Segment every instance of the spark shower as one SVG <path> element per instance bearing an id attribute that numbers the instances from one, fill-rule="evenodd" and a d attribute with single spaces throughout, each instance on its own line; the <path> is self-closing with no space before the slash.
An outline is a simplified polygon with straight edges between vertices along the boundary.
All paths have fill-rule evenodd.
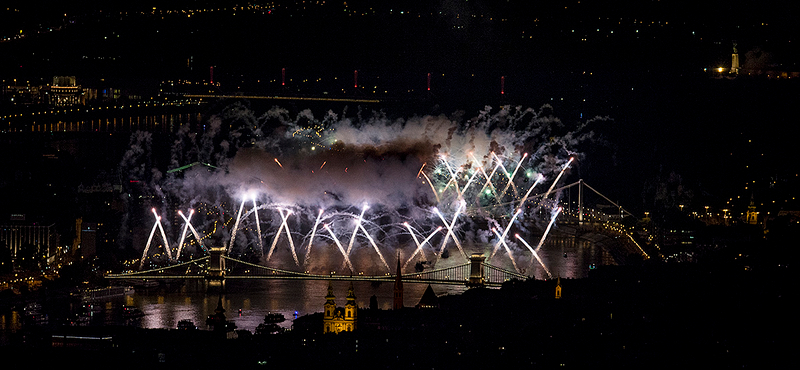
<path id="1" fill-rule="evenodd" d="M 286 109 L 274 108 L 260 116 L 238 104 L 211 118 L 202 131 L 194 132 L 184 125 L 172 140 L 170 167 L 199 163 L 182 171 L 161 172 L 157 167 L 146 168 L 153 143 L 150 134 L 138 132 L 131 136 L 131 148 L 120 163 L 133 180 L 144 182 L 142 193 L 153 202 L 148 207 L 152 229 L 143 250 L 139 267 L 183 259 L 212 247 L 224 247 L 228 254 L 270 266 L 308 271 L 351 273 L 389 273 L 398 257 L 405 271 L 411 264 L 418 270 L 433 267 L 447 259 L 459 263 L 466 262 L 470 253 L 483 253 L 491 259 L 504 258 L 519 272 L 537 270 L 549 277 L 553 276 L 538 253 L 560 212 L 559 195 L 552 190 L 583 155 L 575 150 L 581 143 L 593 140 L 591 126 L 605 120 L 597 118 L 568 125 L 555 118 L 548 105 L 539 110 L 505 107 L 494 113 L 489 106 L 472 119 L 431 116 L 391 119 L 378 112 L 367 118 L 342 118 L 330 111 L 319 120 L 308 110 L 291 117 Z M 180 220 L 172 226 L 167 219 Z"/>

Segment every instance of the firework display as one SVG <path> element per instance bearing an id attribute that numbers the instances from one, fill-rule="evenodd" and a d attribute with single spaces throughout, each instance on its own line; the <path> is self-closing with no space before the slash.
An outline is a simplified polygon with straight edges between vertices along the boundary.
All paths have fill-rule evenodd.
<path id="1" fill-rule="evenodd" d="M 577 144 L 593 138 L 589 127 L 595 120 L 577 123 L 571 129 L 551 114 L 547 105 L 539 110 L 505 107 L 493 113 L 489 106 L 472 119 L 427 116 L 392 120 L 379 113 L 370 118 L 342 118 L 330 111 L 320 120 L 307 110 L 292 118 L 284 109 L 274 108 L 258 118 L 252 110 L 234 106 L 210 120 L 204 131 L 194 132 L 187 128 L 179 130 L 172 145 L 170 166 L 177 168 L 195 162 L 205 164 L 163 174 L 159 168 L 146 168 L 147 151 L 152 151 L 152 139 L 145 133 L 135 133 L 131 140 L 131 149 L 120 164 L 136 180 L 146 183 L 142 190 L 156 220 L 143 251 L 141 263 L 163 263 L 202 254 L 207 246 L 223 246 L 230 255 L 250 258 L 263 264 L 304 270 L 391 273 L 389 256 L 401 256 L 404 270 L 411 264 L 420 270 L 449 259 L 465 262 L 471 253 L 483 253 L 493 259 L 505 254 L 519 272 L 518 260 L 536 261 L 550 275 L 544 262 L 537 254 L 560 212 L 559 192 L 553 190 L 582 154 L 576 151 Z M 534 249 L 524 239 L 540 239 Z M 176 212 L 181 217 L 171 224 L 167 219 Z M 190 209 L 188 216 L 176 209 Z M 159 228 L 161 240 L 153 237 Z M 173 230 L 177 241 L 169 240 Z"/>

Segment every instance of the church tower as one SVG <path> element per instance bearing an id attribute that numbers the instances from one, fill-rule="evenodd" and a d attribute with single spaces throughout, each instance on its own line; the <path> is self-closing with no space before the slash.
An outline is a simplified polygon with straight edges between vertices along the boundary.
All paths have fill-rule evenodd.
<path id="1" fill-rule="evenodd" d="M 357 324 L 357 309 L 356 298 L 354 292 L 353 283 L 351 282 L 348 290 L 347 301 L 345 305 L 345 315 L 344 319 L 347 325 L 345 331 L 355 331 Z"/>
<path id="2" fill-rule="evenodd" d="M 324 316 L 323 320 L 324 324 L 324 333 L 328 333 L 333 331 L 332 322 L 336 308 L 335 298 L 332 286 L 330 282 L 329 283 L 328 292 L 326 297 L 326 301 L 324 305 Z"/>
<path id="3" fill-rule="evenodd" d="M 398 251 L 397 259 L 397 263 L 396 276 L 394 286 L 393 310 L 398 310 L 403 308 L 403 285 L 401 277 L 401 273 L 400 256 Z"/>
<path id="4" fill-rule="evenodd" d="M 737 46 L 737 42 L 733 41 L 733 45 L 732 64 L 730 72 L 732 74 L 738 74 L 740 69 L 738 53 Z"/>
<path id="5" fill-rule="evenodd" d="M 324 306 L 323 323 L 323 333 L 339 333 L 345 331 L 353 331 L 356 329 L 357 317 L 357 307 L 352 281 L 348 290 L 347 301 L 344 307 L 337 307 L 335 301 L 335 297 L 333 293 L 333 288 L 329 281 L 328 293 L 326 297 L 326 301 Z"/>
<path id="6" fill-rule="evenodd" d="M 756 210 L 756 206 L 755 205 L 753 196 L 751 194 L 751 198 L 750 203 L 747 210 L 746 217 L 746 223 L 754 225 L 758 223 L 757 219 L 758 213 Z"/>
<path id="7" fill-rule="evenodd" d="M 557 284 L 555 290 L 555 299 L 561 299 L 562 293 L 562 289 L 560 280 L 560 276 L 558 277 L 557 278 Z"/>

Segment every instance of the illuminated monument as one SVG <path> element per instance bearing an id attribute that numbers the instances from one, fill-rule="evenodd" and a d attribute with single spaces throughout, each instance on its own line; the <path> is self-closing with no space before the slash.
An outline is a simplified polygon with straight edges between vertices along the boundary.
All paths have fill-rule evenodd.
<path id="1" fill-rule="evenodd" d="M 740 69 L 739 60 L 738 55 L 737 44 L 734 40 L 733 45 L 732 63 L 730 73 L 733 74 L 738 74 Z"/>
<path id="2" fill-rule="evenodd" d="M 560 275 L 557 279 L 555 291 L 555 299 L 561 299 L 562 295 L 562 289 L 560 279 Z"/>
<path id="3" fill-rule="evenodd" d="M 57 107 L 62 107 L 85 104 L 85 97 L 81 88 L 76 82 L 76 78 L 73 76 L 55 76 L 49 88 L 48 104 Z"/>
<path id="4" fill-rule="evenodd" d="M 335 297 L 332 286 L 329 282 L 328 292 L 324 309 L 323 323 L 324 327 L 323 333 L 339 333 L 345 331 L 351 332 L 355 330 L 357 325 L 357 308 L 352 281 L 348 290 L 347 301 L 344 307 L 336 307 Z"/>
<path id="5" fill-rule="evenodd" d="M 750 203 L 747 210 L 746 217 L 746 222 L 749 224 L 754 225 L 758 224 L 758 213 L 756 210 L 755 201 L 754 203 L 754 198 L 751 194 L 751 198 Z"/>

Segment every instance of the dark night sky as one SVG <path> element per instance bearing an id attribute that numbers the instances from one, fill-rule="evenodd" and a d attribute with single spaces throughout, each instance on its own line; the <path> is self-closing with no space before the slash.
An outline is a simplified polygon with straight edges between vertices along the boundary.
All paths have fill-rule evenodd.
<path id="1" fill-rule="evenodd" d="M 5 81 L 14 78 L 47 81 L 54 75 L 77 75 L 87 86 L 101 79 L 147 93 L 161 80 L 183 78 L 198 80 L 207 78 L 209 64 L 215 66 L 215 78 L 230 89 L 237 85 L 253 88 L 247 81 L 277 79 L 281 68 L 287 68 L 296 79 L 338 75 L 350 79 L 355 68 L 364 84 L 379 83 L 399 91 L 423 88 L 425 73 L 448 76 L 434 79 L 441 111 L 447 113 L 460 109 L 471 113 L 485 105 L 498 105 L 498 76 L 507 76 L 505 103 L 536 107 L 549 103 L 555 106 L 555 115 L 568 122 L 597 115 L 610 117 L 614 122 L 597 130 L 613 144 L 608 147 L 587 148 L 589 158 L 580 175 L 640 210 L 643 184 L 675 170 L 704 202 L 720 202 L 740 194 L 743 181 L 767 182 L 771 177 L 787 181 L 798 172 L 792 147 L 797 128 L 791 117 L 799 93 L 795 82 L 758 80 L 713 80 L 702 69 L 729 65 L 733 41 L 738 42 L 742 63 L 757 61 L 773 69 L 798 72 L 796 1 L 728 2 L 657 1 L 612 5 L 600 1 L 510 2 L 450 0 L 419 4 L 411 1 L 383 2 L 350 1 L 345 9 L 342 2 L 328 1 L 326 7 L 303 10 L 289 2 L 278 2 L 273 14 L 265 15 L 265 9 L 182 16 L 131 15 L 137 11 L 199 9 L 208 5 L 231 6 L 236 1 L 100 2 L 60 3 L 28 1 L 1 10 L 0 37 L 24 32 L 29 38 L 0 43 L 0 74 Z M 65 26 L 58 32 L 36 34 L 36 30 Z M 352 16 L 373 8 L 375 16 Z M 398 16 L 402 9 L 421 17 Z M 192 56 L 195 66 L 189 71 L 185 61 Z"/>

